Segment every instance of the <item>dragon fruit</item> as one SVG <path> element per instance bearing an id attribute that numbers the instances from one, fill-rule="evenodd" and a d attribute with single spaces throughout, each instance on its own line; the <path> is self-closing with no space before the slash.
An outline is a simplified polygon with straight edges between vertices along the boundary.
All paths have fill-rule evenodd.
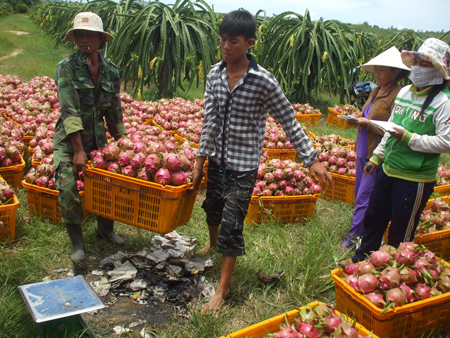
<path id="1" fill-rule="evenodd" d="M 170 183 L 171 179 L 171 176 L 170 171 L 164 168 L 161 168 L 156 171 L 155 176 L 154 178 L 156 183 L 163 185 L 166 185 Z"/>

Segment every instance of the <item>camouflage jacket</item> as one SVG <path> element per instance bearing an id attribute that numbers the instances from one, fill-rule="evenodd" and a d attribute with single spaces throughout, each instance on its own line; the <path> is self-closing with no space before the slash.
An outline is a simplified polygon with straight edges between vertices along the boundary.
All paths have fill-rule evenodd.
<path id="1" fill-rule="evenodd" d="M 83 62 L 84 57 L 79 51 L 64 59 L 57 65 L 55 77 L 61 113 L 55 127 L 54 142 L 54 163 L 56 167 L 61 160 L 73 161 L 73 146 L 69 135 L 81 130 L 81 139 L 84 150 L 88 156 L 93 149 L 102 149 L 107 142 L 104 120 L 112 137 L 127 133 L 124 125 L 120 97 L 120 80 L 117 68 L 112 62 L 100 56 L 99 61 L 99 72 L 97 88 L 95 88 L 92 73 L 89 66 Z"/>

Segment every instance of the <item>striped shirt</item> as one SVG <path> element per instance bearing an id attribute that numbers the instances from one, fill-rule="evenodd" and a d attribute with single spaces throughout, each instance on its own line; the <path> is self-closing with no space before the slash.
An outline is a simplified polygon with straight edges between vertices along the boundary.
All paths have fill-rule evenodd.
<path id="1" fill-rule="evenodd" d="M 248 71 L 230 93 L 227 79 L 226 62 L 222 61 L 213 66 L 207 77 L 206 82 L 203 126 L 200 141 L 198 155 L 205 156 L 227 169 L 238 171 L 247 171 L 257 169 L 259 165 L 263 146 L 267 113 L 280 123 L 294 148 L 306 167 L 312 165 L 316 160 L 317 152 L 297 121 L 293 107 L 282 92 L 279 84 L 272 74 L 256 63 L 252 56 L 248 55 L 250 62 Z"/>

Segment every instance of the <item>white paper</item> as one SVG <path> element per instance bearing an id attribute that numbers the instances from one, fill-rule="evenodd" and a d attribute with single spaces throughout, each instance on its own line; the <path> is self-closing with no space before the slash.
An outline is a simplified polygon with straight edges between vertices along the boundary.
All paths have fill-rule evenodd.
<path id="1" fill-rule="evenodd" d="M 396 127 L 404 129 L 403 127 L 391 121 L 384 121 L 374 120 L 370 120 L 370 124 L 371 123 L 378 127 L 386 132 L 394 133 L 397 131 L 393 128 Z"/>
<path id="2" fill-rule="evenodd" d="M 350 120 L 359 121 L 359 119 L 353 116 L 347 115 L 337 115 L 337 117 L 345 120 Z"/>

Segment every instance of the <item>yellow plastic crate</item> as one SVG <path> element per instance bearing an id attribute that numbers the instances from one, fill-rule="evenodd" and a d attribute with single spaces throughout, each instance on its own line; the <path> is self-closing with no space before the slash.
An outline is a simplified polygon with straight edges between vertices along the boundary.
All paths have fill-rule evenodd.
<path id="1" fill-rule="evenodd" d="M 450 293 L 446 293 L 441 295 L 390 309 L 380 315 L 382 309 L 378 308 L 361 294 L 358 293 L 342 279 L 345 275 L 342 269 L 336 269 L 331 272 L 331 276 L 335 283 L 336 303 L 336 310 L 353 318 L 367 329 L 380 337 L 401 338 L 406 337 L 410 338 L 421 337 L 428 337 L 439 328 L 442 331 L 450 329 Z M 441 261 L 448 267 L 450 266 L 447 262 Z"/>
<path id="2" fill-rule="evenodd" d="M 334 173 L 330 173 L 332 177 L 334 186 L 332 189 L 328 184 L 326 187 L 322 195 L 323 198 L 330 200 L 340 201 L 351 204 L 354 203 L 355 197 L 354 191 L 355 181 L 355 177 L 351 177 L 340 175 Z"/>
<path id="3" fill-rule="evenodd" d="M 322 113 L 317 113 L 319 114 L 296 114 L 295 116 L 296 120 L 302 124 L 303 124 L 313 127 L 311 126 L 316 126 L 319 122 Z"/>
<path id="4" fill-rule="evenodd" d="M 16 196 L 14 195 L 12 203 L 5 205 L 0 205 L 0 221 L 4 222 L 2 228 L 0 224 L 0 242 L 7 240 L 11 242 L 15 239 L 15 233 L 16 211 L 20 204 L 20 203 Z"/>
<path id="5" fill-rule="evenodd" d="M 446 260 L 450 260 L 450 230 L 444 230 L 440 231 L 435 232 L 414 237 L 414 243 L 421 244 L 428 248 L 432 252 Z"/>
<path id="6" fill-rule="evenodd" d="M 346 148 L 354 150 L 356 147 L 356 145 L 354 144 L 352 145 L 342 146 L 342 148 Z M 342 138 L 344 140 L 351 141 L 350 139 Z"/>
<path id="7" fill-rule="evenodd" d="M 268 160 L 274 159 L 287 160 L 295 161 L 297 154 L 295 150 L 293 149 L 269 149 L 265 148 L 266 151 L 268 156 Z"/>
<path id="8" fill-rule="evenodd" d="M 221 336 L 220 338 L 245 338 L 249 337 L 256 338 L 261 338 L 265 337 L 268 333 L 277 333 L 280 329 L 280 324 L 285 323 L 287 318 L 288 323 L 293 323 L 294 318 L 298 316 L 299 310 L 291 310 L 291 311 L 284 313 L 248 327 L 225 336 Z M 355 327 L 361 336 L 369 336 L 370 332 L 365 328 L 358 323 L 357 322 Z M 320 304 L 320 302 L 313 302 L 307 305 L 307 306 L 311 308 Z M 378 336 L 372 334 L 372 338 L 378 338 Z M 305 309 L 306 306 L 300 308 L 300 311 Z M 339 315 L 339 311 L 334 312 Z"/>
<path id="9" fill-rule="evenodd" d="M 35 137 L 31 135 L 27 135 L 23 137 L 23 143 L 27 146 L 28 146 L 30 142 L 30 141 Z"/>
<path id="10" fill-rule="evenodd" d="M 34 215 L 41 217 L 50 221 L 53 223 L 62 223 L 62 220 L 60 211 L 60 207 L 58 198 L 59 192 L 55 190 L 37 186 L 38 185 L 30 184 L 23 180 L 21 185 L 27 190 L 27 196 L 29 212 Z M 84 218 L 89 214 L 85 206 L 85 191 L 80 191 L 80 196 L 83 207 L 83 216 Z"/>
<path id="11" fill-rule="evenodd" d="M 443 230 L 421 235 L 416 235 L 414 239 L 414 243 L 420 244 L 424 245 L 427 249 L 431 251 L 446 261 L 450 261 L 450 230 Z M 385 243 L 388 244 L 388 238 L 390 222 L 387 227 L 383 236 Z M 427 203 L 425 209 L 429 209 L 431 204 L 434 199 L 430 199 Z M 448 203 L 450 202 L 450 196 L 443 196 L 442 199 Z"/>
<path id="12" fill-rule="evenodd" d="M 438 193 L 443 196 L 450 195 L 450 184 L 446 184 L 448 185 L 435 186 L 434 189 L 434 193 Z"/>
<path id="13" fill-rule="evenodd" d="M 336 117 L 339 115 L 344 115 L 339 113 L 333 109 L 329 107 L 328 110 L 329 111 L 326 123 L 327 124 L 335 125 L 341 128 L 347 129 L 349 128 L 356 127 L 346 123 L 346 120 Z"/>
<path id="14" fill-rule="evenodd" d="M 21 126 L 23 125 L 19 123 L 14 120 L 5 113 L 2 112 L 2 116 L 6 119 L 14 123 L 16 125 Z"/>
<path id="15" fill-rule="evenodd" d="M 313 133 L 308 130 L 307 129 L 306 134 L 308 137 L 309 138 L 311 139 L 315 137 L 317 135 Z"/>
<path id="16" fill-rule="evenodd" d="M 175 133 L 173 135 L 177 140 L 179 144 L 181 144 L 185 142 L 186 140 L 186 139 Z M 194 143 L 190 143 L 193 144 L 197 149 L 199 145 Z"/>
<path id="17" fill-rule="evenodd" d="M 446 261 L 450 261 L 450 230 L 442 230 L 435 232 L 417 236 L 416 235 L 414 239 L 414 243 L 422 244 L 437 255 Z M 445 202 L 450 203 L 450 196 L 443 196 L 442 198 Z M 433 198 L 427 202 L 425 209 L 429 209 Z"/>
<path id="18" fill-rule="evenodd" d="M 286 223 L 301 222 L 312 218 L 314 213 L 317 199 L 321 196 L 317 194 L 315 195 L 281 196 L 252 196 L 249 206 L 247 215 L 245 219 L 245 224 L 260 224 L 266 219 L 273 219 L 282 223 Z"/>
<path id="19" fill-rule="evenodd" d="M 163 126 L 160 125 L 153 120 L 151 120 L 151 124 L 157 127 L 162 130 L 165 130 Z M 168 130 L 168 131 L 170 135 L 174 135 L 176 131 L 174 130 Z"/>
<path id="20" fill-rule="evenodd" d="M 25 163 L 23 157 L 21 157 L 21 159 L 20 163 L 15 166 L 5 167 L 0 167 L 0 176 L 12 187 L 16 189 L 20 187 L 23 176 L 23 171 L 25 167 Z"/>
<path id="21" fill-rule="evenodd" d="M 191 184 L 180 186 L 166 186 L 118 174 L 95 168 L 88 167 L 85 176 L 86 207 L 89 212 L 130 225 L 147 230 L 163 234 L 168 233 L 187 223 L 190 220 L 198 190 L 190 190 Z"/>

